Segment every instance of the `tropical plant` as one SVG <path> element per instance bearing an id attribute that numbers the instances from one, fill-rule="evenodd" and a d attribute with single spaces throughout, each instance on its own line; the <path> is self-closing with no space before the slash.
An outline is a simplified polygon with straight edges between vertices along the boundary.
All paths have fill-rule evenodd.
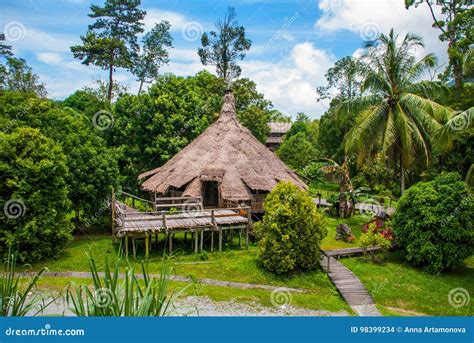
<path id="1" fill-rule="evenodd" d="M 93 284 L 92 289 L 85 285 L 77 285 L 71 282 L 66 291 L 66 301 L 72 312 L 78 316 L 167 316 L 173 308 L 173 301 L 178 294 L 169 291 L 169 283 L 171 271 L 170 265 L 163 260 L 158 280 L 150 275 L 144 262 L 141 263 L 142 274 L 138 276 L 131 265 L 126 266 L 123 280 L 120 276 L 121 257 L 117 259 L 112 267 L 105 261 L 103 281 L 99 275 L 95 260 L 89 252 L 89 268 L 92 275 Z"/>
<path id="2" fill-rule="evenodd" d="M 354 213 L 355 209 L 356 196 L 354 188 L 351 180 L 347 157 L 345 157 L 343 162 L 344 163 L 340 164 L 333 160 L 329 159 L 320 159 L 320 161 L 324 163 L 322 170 L 326 173 L 334 173 L 339 177 L 340 183 L 338 199 L 338 214 L 340 218 L 345 218 L 349 217 Z"/>
<path id="3" fill-rule="evenodd" d="M 25 280 L 17 270 L 17 253 L 12 253 L 9 249 L 0 277 L 0 316 L 35 316 L 43 311 L 43 310 L 57 298 L 51 297 L 46 301 L 45 297 L 40 292 L 32 292 L 35 288 L 40 277 L 46 269 L 43 268 L 28 280 Z"/>
<path id="4" fill-rule="evenodd" d="M 197 50 L 203 65 L 215 65 L 218 76 L 222 78 L 229 84 L 236 78 L 240 76 L 241 72 L 241 68 L 237 65 L 236 61 L 241 60 L 245 57 L 246 51 L 250 50 L 251 41 L 245 37 L 245 28 L 239 25 L 235 19 L 236 15 L 234 8 L 229 7 L 226 15 L 223 20 L 219 20 L 216 24 L 216 31 L 211 31 L 202 35 L 201 40 L 202 47 Z"/>
<path id="5" fill-rule="evenodd" d="M 311 270 L 317 267 L 320 257 L 320 243 L 327 234 L 326 223 L 324 216 L 317 209 L 311 197 L 290 182 L 280 182 L 266 198 L 264 205 L 265 211 L 262 221 L 255 224 L 255 233 L 259 240 L 259 260 L 266 269 L 278 274 L 283 274 L 295 271 Z"/>
<path id="6" fill-rule="evenodd" d="M 438 83 L 424 81 L 415 83 L 426 69 L 434 66 L 436 62 L 435 55 L 429 54 L 417 61 L 412 49 L 423 46 L 422 38 L 413 34 L 408 34 L 401 40 L 392 29 L 388 35 L 382 34 L 375 44 L 368 46 L 363 59 L 365 63 L 365 76 L 362 86 L 362 90 L 371 94 L 366 95 L 343 102 L 339 108 L 339 112 L 355 111 L 359 113 L 358 117 L 354 126 L 346 136 L 345 148 L 347 153 L 357 153 L 361 162 L 374 151 L 381 150 L 387 159 L 393 161 L 398 161 L 401 193 L 405 188 L 405 176 L 406 168 L 410 166 L 416 161 L 428 165 L 431 158 L 431 144 L 430 140 L 434 133 L 448 120 L 452 113 L 450 109 L 437 103 L 429 98 L 443 91 L 443 87 Z M 395 162 L 394 168 L 398 168 Z"/>
<path id="7" fill-rule="evenodd" d="M 375 223 L 370 223 L 366 232 L 362 233 L 359 239 L 359 245 L 363 250 L 365 255 L 370 257 L 373 262 L 382 262 L 383 258 L 391 247 L 392 244 L 390 240 L 385 237 L 384 235 L 379 232 Z"/>
<path id="8" fill-rule="evenodd" d="M 474 219 L 474 208 L 473 195 L 468 191 L 466 186 L 457 173 L 443 173 L 432 181 L 418 183 L 408 189 L 399 201 L 392 223 L 396 242 L 404 253 L 404 258 L 412 265 L 426 268 L 427 272 L 434 273 L 454 269 L 461 264 L 463 260 L 472 255 L 474 251 L 474 233 L 472 227 Z"/>

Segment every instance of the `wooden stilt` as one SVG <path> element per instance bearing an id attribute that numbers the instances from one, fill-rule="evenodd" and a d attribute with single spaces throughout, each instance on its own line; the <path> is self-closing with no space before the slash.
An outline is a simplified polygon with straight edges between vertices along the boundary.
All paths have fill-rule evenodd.
<path id="1" fill-rule="evenodd" d="M 184 236 L 184 243 L 186 246 L 187 240 L 187 234 L 185 231 Z"/>
<path id="2" fill-rule="evenodd" d="M 246 249 L 248 249 L 249 237 L 249 226 L 247 226 L 245 230 L 246 230 L 245 235 L 245 241 Z"/>
<path id="3" fill-rule="evenodd" d="M 172 252 L 173 236 L 170 232 L 168 235 L 169 243 L 168 241 L 169 247 L 169 254 L 173 253 Z"/>
<path id="4" fill-rule="evenodd" d="M 147 234 L 145 234 L 145 258 L 148 259 L 149 255 L 149 235 Z"/>
<path id="5" fill-rule="evenodd" d="M 212 229 L 211 234 L 211 252 L 213 252 L 214 248 L 214 232 Z"/>
<path id="6" fill-rule="evenodd" d="M 203 249 L 203 240 L 204 232 L 205 231 L 201 230 L 201 234 L 200 237 L 201 235 L 200 239 L 201 237 L 200 242 L 200 250 L 202 253 Z"/>
<path id="7" fill-rule="evenodd" d="M 133 254 L 133 258 L 136 259 L 136 251 L 135 238 L 132 238 L 132 242 Z"/>
<path id="8" fill-rule="evenodd" d="M 194 234 L 195 236 L 194 245 L 195 253 L 199 252 L 198 251 L 198 234 L 197 230 Z"/>
<path id="9" fill-rule="evenodd" d="M 222 251 L 222 239 L 223 237 L 222 228 L 219 228 L 219 251 Z"/>
<path id="10" fill-rule="evenodd" d="M 242 228 L 240 228 L 239 231 L 239 247 L 242 248 Z"/>
<path id="11" fill-rule="evenodd" d="M 125 253 L 127 260 L 128 258 L 128 236 L 125 236 Z"/>

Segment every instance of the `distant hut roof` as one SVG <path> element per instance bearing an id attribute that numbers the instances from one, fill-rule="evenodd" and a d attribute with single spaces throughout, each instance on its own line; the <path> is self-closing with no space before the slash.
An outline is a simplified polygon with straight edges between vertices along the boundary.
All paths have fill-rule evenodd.
<path id="1" fill-rule="evenodd" d="M 307 189 L 307 185 L 272 152 L 255 138 L 250 131 L 238 122 L 235 109 L 234 97 L 230 91 L 224 97 L 224 103 L 218 120 L 209 127 L 199 136 L 178 153 L 163 166 L 141 174 L 138 179 L 148 178 L 141 186 L 143 190 L 165 194 L 172 186 L 176 189 L 184 188 L 183 196 L 200 196 L 202 181 L 218 181 L 222 200 L 241 201 L 250 200 L 252 191 L 271 191 L 278 181 L 290 181 L 302 189 Z"/>
<path id="2" fill-rule="evenodd" d="M 270 129 L 270 134 L 283 134 L 287 133 L 290 129 L 292 125 L 292 123 L 290 122 L 269 122 L 268 125 Z"/>

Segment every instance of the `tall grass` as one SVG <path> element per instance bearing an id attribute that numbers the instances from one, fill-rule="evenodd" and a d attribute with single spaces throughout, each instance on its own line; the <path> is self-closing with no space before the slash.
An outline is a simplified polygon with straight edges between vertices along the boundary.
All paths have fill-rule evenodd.
<path id="1" fill-rule="evenodd" d="M 51 297 L 47 303 L 44 296 L 39 292 L 32 292 L 35 288 L 40 277 L 46 269 L 42 269 L 31 278 L 27 280 L 20 273 L 16 273 L 17 254 L 9 251 L 6 261 L 4 262 L 0 278 L 0 300 L 1 316 L 23 316 L 30 315 L 34 316 L 41 312 L 56 299 Z"/>
<path id="2" fill-rule="evenodd" d="M 142 273 L 137 275 L 132 266 L 127 265 L 124 275 L 120 275 L 120 266 L 122 259 L 118 258 L 111 269 L 106 259 L 103 278 L 100 277 L 96 264 L 92 256 L 88 253 L 89 266 L 93 281 L 93 286 L 90 290 L 88 286 L 69 284 L 66 293 L 66 301 L 72 312 L 78 316 L 165 316 L 174 308 L 173 301 L 184 289 L 174 296 L 174 292 L 169 292 L 169 282 L 172 269 L 167 261 L 163 260 L 159 277 L 155 278 L 151 277 L 143 261 L 141 265 Z"/>

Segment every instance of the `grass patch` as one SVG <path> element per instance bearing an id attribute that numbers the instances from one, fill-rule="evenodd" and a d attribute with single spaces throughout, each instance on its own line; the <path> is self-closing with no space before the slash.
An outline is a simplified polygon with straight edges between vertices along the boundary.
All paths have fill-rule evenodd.
<path id="1" fill-rule="evenodd" d="M 362 233 L 362 226 L 369 221 L 372 217 L 363 215 L 354 215 L 354 216 L 344 219 L 327 217 L 328 225 L 328 234 L 322 242 L 322 248 L 326 250 L 330 250 L 344 248 L 358 247 L 358 241 Z M 349 243 L 339 240 L 335 240 L 336 232 L 336 227 L 340 224 L 346 224 L 352 229 L 352 234 L 356 237 L 356 241 L 353 243 Z"/>
<path id="2" fill-rule="evenodd" d="M 465 289 L 472 295 L 474 291 L 474 257 L 469 258 L 465 261 L 464 265 L 454 272 L 444 273 L 440 275 L 431 275 L 424 272 L 420 269 L 409 266 L 402 259 L 401 252 L 394 252 L 389 255 L 387 262 L 383 265 L 374 264 L 362 258 L 341 259 L 341 262 L 357 275 L 368 290 L 384 315 L 415 315 L 419 314 L 443 316 L 470 316 L 474 315 L 472 304 L 457 308 L 451 306 L 448 300 L 448 294 L 452 289 L 460 287 Z"/>

